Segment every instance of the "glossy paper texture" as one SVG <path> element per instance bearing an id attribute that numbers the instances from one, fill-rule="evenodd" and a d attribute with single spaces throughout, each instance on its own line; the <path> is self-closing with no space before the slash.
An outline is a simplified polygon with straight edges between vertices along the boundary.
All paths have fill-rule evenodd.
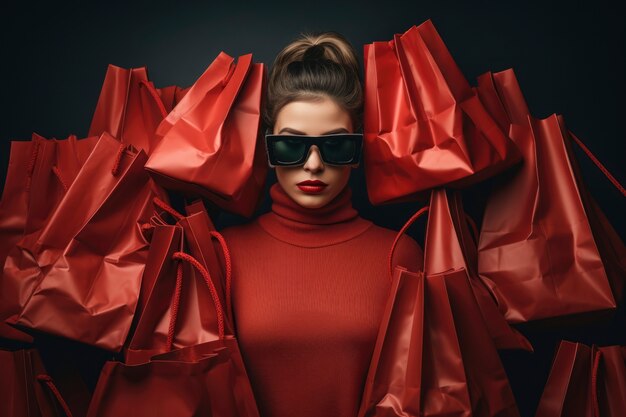
<path id="1" fill-rule="evenodd" d="M 121 143 L 107 134 L 103 134 L 66 194 L 42 230 L 25 236 L 10 253 L 5 264 L 2 286 L 3 304 L 11 307 L 15 316 L 8 320 L 18 325 L 58 335 L 113 351 L 118 351 L 126 338 L 135 310 L 148 249 L 148 243 L 142 233 L 140 225 L 148 220 L 152 213 L 153 185 L 143 168 L 146 158 L 145 153 L 127 148 L 120 154 Z M 117 173 L 111 172 L 119 157 Z"/>
<path id="2" fill-rule="evenodd" d="M 66 189 L 73 181 L 98 140 L 96 136 L 79 140 L 73 135 L 63 140 L 47 139 L 33 133 L 31 141 L 12 141 L 6 180 L 0 207 L 0 264 L 3 264 L 7 254 L 22 236 L 41 229 L 49 216 L 65 194 Z"/>
<path id="3" fill-rule="evenodd" d="M 221 52 L 159 126 L 156 132 L 158 143 L 151 155 L 146 166 L 157 182 L 168 188 L 196 196 L 204 196 L 223 209 L 249 218 L 259 205 L 268 169 L 261 129 L 261 103 L 265 88 L 265 65 L 252 63 L 252 54 L 240 56 L 235 64 L 233 58 Z"/>
<path id="4" fill-rule="evenodd" d="M 478 92 L 492 114 L 496 115 L 502 127 L 509 126 L 509 134 L 523 154 L 524 164 L 499 178 L 487 202 L 478 247 L 478 265 L 480 275 L 495 284 L 502 311 L 509 322 L 522 322 L 614 308 L 615 302 L 611 286 L 617 295 L 622 292 L 626 273 L 626 249 L 587 191 L 572 151 L 569 134 L 561 116 L 553 115 L 545 119 L 537 119 L 530 116 L 518 84 L 511 69 L 500 73 L 483 75 L 479 79 Z"/>
<path id="5" fill-rule="evenodd" d="M 158 125 L 164 118 L 168 110 L 157 90 L 157 96 L 151 95 L 150 86 L 154 90 L 154 85 L 149 81 L 146 67 L 127 69 L 109 64 L 105 77 L 97 105 L 91 123 L 89 131 L 90 136 L 98 136 L 105 132 L 110 134 L 122 142 L 131 144 L 149 155 L 156 144 L 154 133 Z M 166 103 L 173 103 L 176 98 L 176 86 L 173 91 L 166 93 Z"/>
<path id="6" fill-rule="evenodd" d="M 218 297 L 225 318 L 225 290 L 220 269 L 219 276 L 215 274 L 220 268 L 210 234 L 212 224 L 205 210 L 190 206 L 190 211 L 198 211 L 178 220 L 177 225 L 156 225 L 153 233 L 148 266 L 147 264 L 142 291 L 141 314 L 126 353 L 126 364 L 144 363 L 154 355 L 167 352 L 170 348 L 168 342 L 172 312 L 176 310 L 175 330 L 171 348 L 176 349 L 194 346 L 217 339 L 217 317 L 211 293 L 201 274 L 187 262 L 182 262 L 183 274 L 179 306 L 173 311 L 178 266 L 181 261 L 173 258 L 174 252 L 182 251 L 192 256 L 208 271 Z M 225 320 L 225 331 L 232 335 L 232 324 Z"/>
<path id="7" fill-rule="evenodd" d="M 501 129 L 485 109 L 456 64 L 430 21 L 426 21 L 387 42 L 375 42 L 364 47 L 365 69 L 364 147 L 365 170 L 369 199 L 374 205 L 394 201 L 406 201 L 418 197 L 420 192 L 439 186 L 465 186 L 492 176 L 519 161 L 520 154 L 513 143 Z"/>
<path id="8" fill-rule="evenodd" d="M 226 279 L 220 259 L 224 259 L 223 251 L 217 249 L 218 244 L 214 242 L 214 238 L 207 232 L 216 231 L 215 227 L 204 206 L 201 200 L 186 206 L 187 216 L 180 220 L 179 223 L 183 229 L 188 250 L 205 266 L 217 291 L 222 306 L 225 310 L 227 306 L 226 297 Z M 230 312 L 224 311 L 228 316 L 227 328 L 229 328 L 227 332 L 232 334 L 232 316 Z"/>
<path id="9" fill-rule="evenodd" d="M 598 347 L 594 346 L 590 347 L 580 343 L 562 341 L 559 346 L 535 416 L 540 417 L 618 417 L 626 415 L 626 347 L 616 346 Z"/>
<path id="10" fill-rule="evenodd" d="M 259 417 L 253 395 L 235 339 L 230 337 L 221 340 L 217 340 L 156 356 L 149 362 L 132 366 L 126 365 L 119 362 L 108 362 L 103 369 L 90 406 L 88 417 L 121 416 L 129 415 L 150 417 L 158 415 L 184 417 L 190 416 L 241 417 Z"/>
<path id="11" fill-rule="evenodd" d="M 233 335 L 224 336 L 220 331 L 221 326 L 228 327 L 224 314 L 218 315 L 218 309 L 222 308 L 219 294 L 212 295 L 199 271 L 186 262 L 182 263 L 182 276 L 177 276 L 181 260 L 174 257 L 175 252 L 189 252 L 204 269 L 208 253 L 203 243 L 212 243 L 200 234 L 209 235 L 209 229 L 198 227 L 207 225 L 208 216 L 197 204 L 188 208 L 192 214 L 178 219 L 175 225 L 155 223 L 152 235 L 152 244 L 142 292 L 147 297 L 140 304 L 142 312 L 126 353 L 126 362 L 108 362 L 103 369 L 90 406 L 89 416 L 115 416 L 119 415 L 152 416 L 156 414 L 182 416 L 210 415 L 215 416 L 243 416 L 258 417 L 256 403 L 236 340 Z M 181 286 L 177 287 L 178 277 L 182 277 Z"/>
<path id="12" fill-rule="evenodd" d="M 475 295 L 466 268 L 455 269 L 455 265 L 464 262 L 462 251 L 450 251 L 448 240 L 455 235 L 446 190 L 436 190 L 432 193 L 426 237 L 424 275 L 396 267 L 388 302 L 383 317 L 367 379 L 359 416 L 402 416 L 409 415 L 432 416 L 519 416 L 507 378 L 498 356 L 496 348 Z"/>
<path id="13" fill-rule="evenodd" d="M 30 141 L 12 141 L 6 181 L 0 206 L 0 266 L 4 265 L 6 257 L 11 249 L 16 245 L 23 236 L 37 231 L 41 229 L 64 195 L 93 148 L 98 138 L 94 137 L 78 140 L 74 135 L 62 140 L 48 140 L 34 133 Z M 4 323 L 9 309 L 0 304 L 0 336 L 9 339 L 25 341 L 31 341 L 31 337 Z M 0 281 L 3 274 L 0 270 Z"/>
<path id="14" fill-rule="evenodd" d="M 438 255 L 427 259 L 427 269 L 433 272 L 443 272 L 449 269 L 465 269 L 475 297 L 490 335 L 497 349 L 521 349 L 529 351 L 533 350 L 531 344 L 523 335 L 512 328 L 506 321 L 497 304 L 495 293 L 494 283 L 483 278 L 478 275 L 476 240 L 469 228 L 467 215 L 464 211 L 460 192 L 449 190 L 444 194 L 449 210 L 449 218 L 446 213 L 436 217 L 442 221 L 436 232 L 439 244 L 436 251 L 429 251 Z M 455 254 L 454 258 L 441 263 L 442 254 Z M 430 239 L 430 243 L 436 239 Z"/>

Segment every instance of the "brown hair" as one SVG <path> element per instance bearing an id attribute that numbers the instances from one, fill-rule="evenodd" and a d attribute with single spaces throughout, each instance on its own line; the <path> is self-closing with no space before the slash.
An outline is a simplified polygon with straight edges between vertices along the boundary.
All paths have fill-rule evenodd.
<path id="1" fill-rule="evenodd" d="M 324 97 L 329 97 L 350 114 L 356 132 L 361 126 L 363 95 L 359 71 L 359 62 L 354 48 L 344 36 L 336 32 L 324 32 L 315 34 L 304 33 L 284 48 L 277 56 L 270 71 L 265 106 L 264 118 L 267 125 L 272 128 L 279 110 L 288 103 L 298 100 L 314 101 Z"/>

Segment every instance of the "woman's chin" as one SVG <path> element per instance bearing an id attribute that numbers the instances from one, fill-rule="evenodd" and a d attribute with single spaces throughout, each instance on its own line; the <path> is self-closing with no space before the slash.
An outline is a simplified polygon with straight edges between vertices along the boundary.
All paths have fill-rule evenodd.
<path id="1" fill-rule="evenodd" d="M 327 193 L 323 192 L 314 194 L 309 194 L 298 190 L 298 194 L 292 197 L 296 203 L 303 207 L 313 209 L 321 208 L 330 202 L 330 199 Z"/>

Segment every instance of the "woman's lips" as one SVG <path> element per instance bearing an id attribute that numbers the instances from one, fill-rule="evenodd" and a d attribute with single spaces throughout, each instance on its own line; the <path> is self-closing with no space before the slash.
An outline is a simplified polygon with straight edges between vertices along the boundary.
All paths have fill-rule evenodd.
<path id="1" fill-rule="evenodd" d="M 324 190 L 323 189 L 328 185 L 320 181 L 304 181 L 302 182 L 297 184 L 298 188 L 302 191 L 306 193 L 314 194 L 322 192 Z"/>

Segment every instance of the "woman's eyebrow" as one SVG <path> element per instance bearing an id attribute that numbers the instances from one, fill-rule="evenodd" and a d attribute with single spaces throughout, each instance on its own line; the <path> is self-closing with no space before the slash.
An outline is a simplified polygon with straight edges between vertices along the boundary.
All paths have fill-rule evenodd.
<path id="1" fill-rule="evenodd" d="M 327 132 L 322 135 L 325 135 L 341 133 L 349 133 L 347 129 L 345 128 L 338 128 L 340 129 L 335 129 Z"/>
<path id="2" fill-rule="evenodd" d="M 296 135 L 306 135 L 305 133 L 288 127 L 284 127 L 286 128 L 281 129 L 278 134 L 282 134 L 284 132 L 290 133 Z M 340 133 L 349 133 L 347 129 L 345 128 L 339 128 L 323 133 L 323 135 L 335 134 Z"/>

